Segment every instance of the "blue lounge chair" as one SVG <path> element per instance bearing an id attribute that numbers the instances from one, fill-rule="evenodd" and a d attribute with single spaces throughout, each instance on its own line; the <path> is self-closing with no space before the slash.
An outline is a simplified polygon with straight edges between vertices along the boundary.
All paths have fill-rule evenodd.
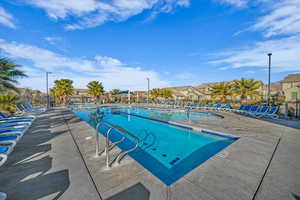
<path id="1" fill-rule="evenodd" d="M 197 103 L 195 103 L 193 108 L 196 109 L 200 108 L 199 107 Z"/>
<path id="2" fill-rule="evenodd" d="M 0 113 L 0 121 L 3 120 L 34 120 L 35 118 L 35 116 L 31 115 L 23 116 L 19 116 L 11 117 L 1 112 Z"/>
<path id="3" fill-rule="evenodd" d="M 216 104 L 218 105 L 214 108 L 218 111 L 220 111 L 224 108 L 222 108 L 222 104 Z"/>
<path id="4" fill-rule="evenodd" d="M 25 128 L 29 126 L 29 124 L 27 123 L 22 124 L 10 123 L 0 123 L 0 129 L 4 129 L 19 128 Z"/>
<path id="5" fill-rule="evenodd" d="M 12 145 L 2 146 L 0 144 L 0 160 L 1 158 L 0 162 L 0 166 L 1 166 L 6 162 L 7 158 L 8 155 L 13 151 L 13 147 Z"/>
<path id="6" fill-rule="evenodd" d="M 265 117 L 269 117 L 275 119 L 279 118 L 279 115 L 275 114 L 278 112 L 279 108 L 280 107 L 275 106 L 273 107 L 271 107 L 269 111 L 265 113 L 257 115 L 258 118 Z"/>
<path id="7" fill-rule="evenodd" d="M 233 108 L 232 108 L 231 104 L 226 104 L 223 109 L 223 111 L 232 111 Z"/>
<path id="8" fill-rule="evenodd" d="M 7 135 L 1 136 L 0 134 L 0 146 L 1 144 L 12 145 L 14 147 L 19 140 L 20 140 L 22 136 L 20 135 Z"/>
<path id="9" fill-rule="evenodd" d="M 243 113 L 248 112 L 250 111 L 251 107 L 250 105 L 245 105 L 240 109 L 238 111 L 239 113 Z"/>
<path id="10" fill-rule="evenodd" d="M 251 105 L 249 110 L 242 113 L 244 114 L 251 115 L 252 113 L 256 113 L 259 109 L 260 107 L 257 105 Z"/>
<path id="11" fill-rule="evenodd" d="M 215 108 L 215 104 L 210 104 L 208 108 L 209 109 L 214 110 Z"/>
<path id="12" fill-rule="evenodd" d="M 4 128 L 6 129 L 0 129 L 0 136 L 4 136 L 15 135 L 23 136 L 23 134 L 27 131 L 28 127 L 24 128 L 14 128 L 10 129 Z"/>
<path id="13" fill-rule="evenodd" d="M 260 110 L 256 112 L 250 113 L 251 116 L 256 117 L 257 115 L 261 115 L 267 113 L 269 109 L 269 106 L 263 106 Z"/>
<path id="14" fill-rule="evenodd" d="M 207 106 L 204 102 L 201 106 L 201 109 L 207 109 Z"/>

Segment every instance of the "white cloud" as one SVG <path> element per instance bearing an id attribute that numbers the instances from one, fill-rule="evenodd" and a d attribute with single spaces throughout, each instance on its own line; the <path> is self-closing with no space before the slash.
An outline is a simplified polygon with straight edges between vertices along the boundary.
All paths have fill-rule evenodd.
<path id="1" fill-rule="evenodd" d="M 4 8 L 0 7 L 0 24 L 1 24 L 8 27 L 15 29 L 16 27 L 13 21 L 13 16 L 9 13 L 7 11 L 6 12 Z"/>
<path id="2" fill-rule="evenodd" d="M 188 7 L 190 4 L 189 0 L 113 0 L 109 1 L 91 0 L 47 0 L 26 0 L 28 3 L 40 8 L 44 9 L 50 17 L 56 20 L 62 19 L 66 19 L 68 17 L 76 17 L 80 19 L 75 23 L 66 25 L 65 28 L 69 30 L 82 29 L 94 27 L 101 25 L 109 21 L 117 22 L 124 21 L 131 17 L 141 13 L 146 10 L 151 10 L 152 12 L 151 16 L 157 15 L 159 13 L 167 13 L 171 12 L 174 8 L 179 7 Z"/>
<path id="3" fill-rule="evenodd" d="M 218 0 L 218 2 L 224 4 L 228 4 L 236 7 L 241 8 L 246 6 L 248 2 L 248 0 Z"/>
<path id="4" fill-rule="evenodd" d="M 128 66 L 119 60 L 118 59 L 106 56 L 97 56 L 93 59 L 67 57 L 48 50 L 33 46 L 14 42 L 8 42 L 0 39 L 0 44 L 2 51 L 10 57 L 15 59 L 19 59 L 21 65 L 23 61 L 29 61 L 33 64 L 31 68 L 27 63 L 24 69 L 31 78 L 20 80 L 21 86 L 31 87 L 30 88 L 44 90 L 45 71 L 54 72 L 51 76 L 56 78 L 54 79 L 67 78 L 74 80 L 75 87 L 84 88 L 89 81 L 97 80 L 102 81 L 107 90 L 115 88 L 137 90 L 146 90 L 146 78 L 149 77 L 151 81 L 151 87 L 160 87 L 169 86 L 169 82 L 161 79 L 158 73 L 154 71 L 140 69 L 142 68 Z"/>
<path id="5" fill-rule="evenodd" d="M 53 45 L 57 43 L 58 42 L 62 41 L 62 38 L 60 37 L 50 36 L 48 36 L 43 39 L 45 40 L 49 43 Z"/>
<path id="6" fill-rule="evenodd" d="M 281 1 L 275 1 L 276 3 L 272 6 L 269 4 L 267 5 L 271 7 L 267 14 L 260 18 L 258 20 L 250 29 L 253 30 L 258 30 L 263 31 L 264 36 L 266 37 L 270 37 L 276 35 L 288 35 L 293 34 L 300 33 L 300 1 L 298 0 L 283 0 Z"/>
<path id="7" fill-rule="evenodd" d="M 219 66 L 224 70 L 231 68 L 252 67 L 266 67 L 268 63 L 267 53 L 271 52 L 273 53 L 272 60 L 272 67 L 275 71 L 279 72 L 288 71 L 300 71 L 300 59 L 299 55 L 300 49 L 300 34 L 288 37 L 280 39 L 276 39 L 260 42 L 258 42 L 253 45 L 247 47 L 220 53 L 219 56 L 221 57 L 209 63 Z"/>

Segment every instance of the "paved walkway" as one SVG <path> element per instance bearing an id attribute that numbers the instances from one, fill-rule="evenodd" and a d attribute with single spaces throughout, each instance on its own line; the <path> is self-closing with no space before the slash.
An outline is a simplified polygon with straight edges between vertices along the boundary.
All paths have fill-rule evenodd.
<path id="1" fill-rule="evenodd" d="M 0 191 L 6 192 L 8 196 L 8 200 L 35 200 L 39 199 L 46 200 L 58 199 L 71 200 L 99 200 L 100 198 L 83 163 L 82 159 L 77 149 L 65 123 L 61 115 L 61 111 L 56 110 L 43 114 L 36 119 L 32 126 L 17 145 L 5 165 L 0 168 Z"/>

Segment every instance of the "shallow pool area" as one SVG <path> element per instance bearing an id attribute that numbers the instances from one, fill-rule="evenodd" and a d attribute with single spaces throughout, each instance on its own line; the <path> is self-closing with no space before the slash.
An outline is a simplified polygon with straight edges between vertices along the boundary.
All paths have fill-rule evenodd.
<path id="1" fill-rule="evenodd" d="M 234 142 L 237 138 L 204 131 L 200 132 L 194 132 L 191 128 L 182 126 L 179 127 L 168 123 L 165 117 L 165 112 L 157 109 L 150 109 L 138 107 L 129 107 L 125 106 L 117 107 L 104 107 L 85 109 L 73 109 L 74 113 L 93 127 L 100 121 L 106 121 L 114 125 L 120 126 L 142 140 L 137 149 L 129 153 L 130 156 L 163 182 L 168 185 L 172 184 L 190 171 Z M 135 141 L 131 138 L 126 136 L 125 140 L 116 145 L 121 149 L 125 151 L 131 148 L 135 145 Z M 118 141 L 122 135 L 119 131 L 113 130 L 109 138 L 110 142 Z M 185 116 L 177 113 L 182 113 L 182 111 L 177 111 L 168 112 L 168 119 L 178 119 Z M 98 129 L 101 134 L 105 135 L 110 127 L 104 124 Z M 209 116 L 213 118 L 217 116 Z"/>

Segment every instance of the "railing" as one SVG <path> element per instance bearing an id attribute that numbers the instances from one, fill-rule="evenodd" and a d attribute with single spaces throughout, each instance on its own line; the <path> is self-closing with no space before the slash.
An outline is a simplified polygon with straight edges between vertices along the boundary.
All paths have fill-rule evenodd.
<path id="1" fill-rule="evenodd" d="M 125 136 L 123 134 L 121 138 L 121 139 L 111 143 L 113 144 L 111 145 L 110 146 L 109 137 L 110 135 L 114 129 L 120 131 L 120 132 L 129 136 L 135 140 L 136 144 L 134 147 L 126 151 L 122 151 L 117 155 L 116 160 L 117 163 L 120 164 L 121 159 L 127 154 L 135 150 L 141 142 L 140 139 L 126 130 L 118 126 L 116 126 L 106 121 L 102 121 L 98 123 L 97 122 L 96 128 L 96 132 L 95 130 L 96 136 L 96 157 L 99 157 L 103 152 L 100 152 L 100 139 L 98 131 L 100 127 L 102 124 L 106 124 L 110 126 L 110 127 L 104 136 L 106 137 L 105 143 L 105 147 L 104 151 L 105 152 L 106 156 L 106 165 L 109 169 L 110 167 L 110 160 L 109 151 L 115 146 L 119 143 L 123 142 L 125 140 Z"/>

